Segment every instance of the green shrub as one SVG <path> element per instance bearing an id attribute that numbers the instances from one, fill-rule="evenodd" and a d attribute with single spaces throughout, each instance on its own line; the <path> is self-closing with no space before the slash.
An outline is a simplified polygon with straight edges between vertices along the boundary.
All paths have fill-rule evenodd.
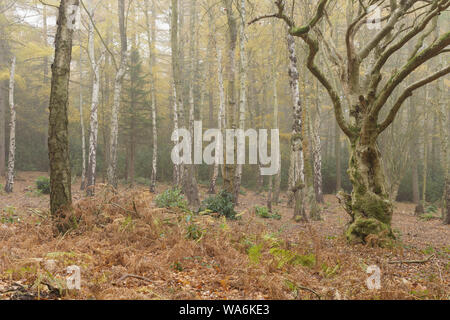
<path id="1" fill-rule="evenodd" d="M 435 216 L 431 213 L 427 213 L 427 214 L 420 215 L 419 219 L 426 221 L 430 221 L 435 219 L 439 219 L 439 218 Z"/>
<path id="2" fill-rule="evenodd" d="M 190 223 L 187 227 L 186 234 L 186 238 L 191 240 L 200 241 L 202 238 L 204 234 L 204 230 L 198 225 L 194 223 Z"/>
<path id="3" fill-rule="evenodd" d="M 202 202 L 202 205 L 199 210 L 201 212 L 209 211 L 207 212 L 217 213 L 220 215 L 230 219 L 236 219 L 236 213 L 234 209 L 233 195 L 225 191 L 221 191 L 218 195 L 210 197 L 206 199 Z"/>
<path id="4" fill-rule="evenodd" d="M 273 248 L 268 252 L 274 256 L 278 264 L 277 267 L 280 268 L 287 264 L 296 265 L 300 265 L 311 268 L 315 265 L 316 261 L 315 255 L 313 254 L 304 255 L 300 255 L 292 251 L 279 248 Z"/>
<path id="5" fill-rule="evenodd" d="M 38 191 L 42 193 L 43 194 L 50 194 L 50 179 L 47 177 L 41 176 L 36 180 L 36 184 Z"/>
<path id="6" fill-rule="evenodd" d="M 167 190 L 163 193 L 157 196 L 155 200 L 156 205 L 160 208 L 176 208 L 187 209 L 187 203 L 182 192 L 179 188 L 173 188 Z"/>
<path id="7" fill-rule="evenodd" d="M 427 206 L 425 210 L 425 213 L 436 213 L 438 210 L 437 206 L 433 204 L 431 204 Z"/>
<path id="8" fill-rule="evenodd" d="M 263 206 L 264 207 L 255 206 L 255 211 L 256 215 L 262 218 L 269 219 L 273 219 L 280 220 L 281 218 L 281 216 L 279 214 L 275 213 L 271 213 L 268 208 Z"/>
<path id="9" fill-rule="evenodd" d="M 20 221 L 17 215 L 16 214 L 16 208 L 11 206 L 6 206 L 8 207 L 3 208 L 1 212 L 0 213 L 0 223 L 5 224 L 13 224 Z"/>

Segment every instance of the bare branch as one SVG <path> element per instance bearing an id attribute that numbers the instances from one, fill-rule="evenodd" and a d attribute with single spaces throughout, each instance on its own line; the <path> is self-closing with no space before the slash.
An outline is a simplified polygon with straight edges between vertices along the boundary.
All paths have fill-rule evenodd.
<path id="1" fill-rule="evenodd" d="M 419 88 L 444 76 L 450 72 L 450 66 L 438 72 L 437 72 L 432 75 L 417 82 L 406 88 L 402 95 L 398 98 L 388 115 L 384 122 L 378 127 L 378 132 L 381 133 L 389 127 L 389 126 L 394 120 L 403 103 L 408 97 L 412 96 L 413 92 Z"/>
<path id="2" fill-rule="evenodd" d="M 381 92 L 377 97 L 375 101 L 373 109 L 371 111 L 372 116 L 376 116 L 379 112 L 395 88 L 412 72 L 425 62 L 442 53 L 442 52 L 450 43 L 450 32 L 446 32 L 439 40 L 432 44 L 410 60 L 396 73 L 390 78 Z"/>

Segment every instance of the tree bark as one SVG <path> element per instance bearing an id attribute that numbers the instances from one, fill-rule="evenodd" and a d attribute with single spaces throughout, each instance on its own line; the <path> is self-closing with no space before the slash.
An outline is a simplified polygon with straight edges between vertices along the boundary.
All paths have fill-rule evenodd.
<path id="1" fill-rule="evenodd" d="M 222 66 L 222 54 L 221 50 L 217 48 L 217 44 L 216 43 L 217 59 L 217 71 L 218 79 L 219 101 L 219 108 L 217 120 L 218 128 L 222 133 L 223 124 L 225 121 L 225 94 L 223 77 Z M 219 155 L 218 152 L 215 156 L 215 162 L 213 171 L 213 175 L 211 181 L 209 191 L 210 194 L 215 194 L 216 190 L 216 184 L 219 172 Z M 219 146 L 217 147 L 223 149 L 223 145 L 221 145 L 219 140 Z"/>
<path id="2" fill-rule="evenodd" d="M 292 168 L 290 174 L 292 175 L 291 179 L 290 192 L 292 192 L 294 201 L 294 219 L 306 221 L 307 219 L 304 203 L 305 176 L 304 171 L 303 138 L 303 122 L 302 118 L 303 112 L 303 107 L 300 99 L 299 84 L 299 73 L 297 67 L 297 59 L 295 51 L 295 41 L 293 36 L 288 35 L 287 38 L 289 54 L 289 71 L 290 85 L 293 102 L 293 121 L 294 121 L 291 140 L 291 166 Z"/>
<path id="3" fill-rule="evenodd" d="M 315 112 L 312 112 L 314 115 L 311 120 L 312 144 L 313 150 L 314 184 L 315 195 L 317 203 L 323 203 L 324 201 L 323 193 L 322 188 L 322 148 L 320 136 L 320 128 L 321 124 L 320 113 L 320 106 L 319 95 L 318 84 L 316 81 L 316 99 Z"/>
<path id="4" fill-rule="evenodd" d="M 6 167 L 6 143 L 5 138 L 6 124 L 5 120 L 7 104 L 6 99 L 7 94 L 6 81 L 0 81 L 0 176 L 4 176 Z M 3 25 L 0 25 L 0 67 L 6 66 L 7 61 L 6 57 L 7 53 L 7 42 L 2 38 L 5 38 Z M 0 4 L 0 9 L 2 9 L 4 5 Z"/>
<path id="5" fill-rule="evenodd" d="M 118 185 L 117 178 L 117 171 L 118 125 L 120 105 L 121 101 L 122 81 L 126 73 L 128 53 L 127 52 L 127 37 L 125 27 L 125 5 L 124 0 L 118 0 L 119 18 L 120 39 L 121 45 L 121 61 L 116 73 L 114 84 L 114 94 L 111 118 L 110 148 L 109 161 L 107 175 L 108 184 L 113 186 L 116 189 Z"/>
<path id="6" fill-rule="evenodd" d="M 276 67 L 276 52 L 271 48 L 272 64 L 272 70 L 273 102 L 273 129 L 279 129 L 279 114 L 278 91 L 277 83 L 278 81 L 278 73 Z M 271 210 L 272 203 L 278 204 L 279 200 L 281 179 L 281 157 L 278 157 L 279 169 L 277 173 L 273 176 L 269 177 L 270 181 L 269 188 L 270 192 L 268 197 Z M 275 25 L 273 25 L 272 34 L 273 47 L 277 46 L 276 45 L 276 30 Z"/>
<path id="7" fill-rule="evenodd" d="M 80 190 L 85 190 L 86 184 L 86 145 L 85 130 L 83 110 L 83 103 L 82 78 L 83 74 L 82 57 L 82 51 L 80 48 L 79 59 L 79 71 L 80 75 L 79 94 L 79 110 L 80 114 L 81 136 L 82 159 L 82 164 L 81 181 Z M 81 44 L 81 32 L 79 32 L 80 40 Z"/>
<path id="8" fill-rule="evenodd" d="M 392 236 L 392 232 L 390 227 L 393 211 L 393 207 L 385 188 L 385 181 L 383 171 L 381 164 L 381 155 L 376 142 L 377 136 L 373 134 L 376 123 L 370 122 L 361 131 L 360 136 L 351 139 L 351 154 L 348 173 L 353 186 L 350 203 L 345 206 L 352 208 L 348 212 L 352 219 L 349 227 L 346 232 L 347 238 L 350 242 L 364 242 L 367 236 L 373 234 Z"/>
<path id="9" fill-rule="evenodd" d="M 100 87 L 100 65 L 103 55 L 97 61 L 95 54 L 94 32 L 94 28 L 92 20 L 94 15 L 93 5 L 92 0 L 90 0 L 89 5 L 91 19 L 89 19 L 88 36 L 88 50 L 93 76 L 91 106 L 89 140 L 89 154 L 87 176 L 87 180 L 86 191 L 88 196 L 93 196 L 95 193 L 96 169 L 97 163 L 98 128 L 98 110 Z"/>
<path id="10" fill-rule="evenodd" d="M 236 64 L 235 57 L 237 38 L 237 27 L 236 18 L 233 12 L 232 0 L 222 0 L 226 10 L 228 26 L 228 49 L 227 78 L 227 102 L 226 115 L 227 129 L 236 129 L 236 105 L 235 82 Z M 234 159 L 229 159 L 228 155 L 226 155 L 225 160 L 223 180 L 224 180 L 224 190 L 234 196 L 235 194 L 235 183 L 234 183 L 236 171 L 236 165 L 234 164 Z M 235 146 L 235 152 L 237 149 L 235 144 Z"/>
<path id="11" fill-rule="evenodd" d="M 410 154 L 412 155 L 411 159 L 412 181 L 412 195 L 413 203 L 419 206 L 420 202 L 419 182 L 418 169 L 418 160 L 416 155 L 418 154 L 417 147 L 417 140 L 416 142 L 417 134 L 417 130 L 413 130 L 410 145 Z M 410 112 L 409 113 L 409 123 L 417 123 L 416 116 L 416 107 L 415 98 L 414 96 L 410 98 L 409 103 Z"/>
<path id="12" fill-rule="evenodd" d="M 156 7 L 155 0 L 152 0 L 151 5 L 151 17 L 148 12 L 150 7 L 149 0 L 145 0 L 145 11 L 147 35 L 147 39 L 150 50 L 149 63 L 150 77 L 150 94 L 151 104 L 152 126 L 153 143 L 152 148 L 153 147 L 150 183 L 150 193 L 156 193 L 157 169 L 158 145 L 157 124 L 157 113 L 156 84 L 155 68 L 156 64 Z"/>
<path id="13" fill-rule="evenodd" d="M 54 62 L 52 66 L 52 73 L 51 90 L 49 106 L 50 111 L 49 118 L 49 139 L 48 143 L 50 170 L 50 205 L 51 213 L 54 218 L 64 219 L 66 216 L 66 210 L 70 207 L 72 202 L 71 187 L 71 172 L 69 158 L 68 127 L 68 113 L 70 68 L 72 49 L 72 39 L 74 30 L 76 15 L 79 4 L 79 0 L 61 0 L 59 8 L 58 25 L 55 42 L 55 55 Z M 62 233 L 66 231 L 70 226 L 66 223 L 61 222 L 57 224 L 58 231 Z"/>
<path id="14" fill-rule="evenodd" d="M 334 122 L 335 126 L 335 153 L 336 173 L 336 192 L 339 192 L 342 188 L 342 172 L 341 151 L 341 131 L 337 122 L 337 121 Z"/>
<path id="15" fill-rule="evenodd" d="M 16 57 L 14 56 L 11 62 L 10 78 L 9 85 L 9 95 L 10 117 L 10 130 L 9 147 L 8 168 L 6 181 L 5 188 L 5 192 L 9 193 L 13 193 L 14 177 L 15 156 L 16 144 L 15 138 L 16 132 L 16 112 L 14 100 L 15 77 L 16 61 Z"/>
<path id="16" fill-rule="evenodd" d="M 196 106 L 194 94 L 195 80 L 194 74 L 195 70 L 195 39 L 196 31 L 195 33 L 196 23 L 196 0 L 190 0 L 190 22 L 189 24 L 190 32 L 189 63 L 189 112 L 188 127 L 192 137 L 194 137 L 194 127 Z M 196 209 L 200 204 L 198 192 L 198 187 L 195 174 L 195 164 L 190 164 L 185 167 L 185 171 L 183 177 L 184 192 L 190 205 Z M 192 148 L 195 142 L 193 141 Z"/>
<path id="17" fill-rule="evenodd" d="M 247 95 L 247 58 L 246 47 L 247 45 L 246 28 L 247 23 L 246 18 L 246 0 L 240 0 L 240 15 L 239 42 L 240 48 L 239 79 L 239 90 L 240 94 L 239 111 L 239 129 L 244 130 L 245 128 L 246 115 Z M 239 196 L 242 178 L 243 164 L 238 164 L 236 168 L 236 172 L 234 186 L 234 193 L 235 203 L 237 204 L 239 200 Z M 237 144 L 241 143 L 240 139 Z M 244 146 L 237 146 L 240 147 L 242 148 Z"/>

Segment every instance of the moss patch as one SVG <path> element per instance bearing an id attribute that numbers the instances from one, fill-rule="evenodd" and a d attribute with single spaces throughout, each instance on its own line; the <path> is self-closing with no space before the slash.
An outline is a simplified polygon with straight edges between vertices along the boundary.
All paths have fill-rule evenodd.
<path id="1" fill-rule="evenodd" d="M 384 199 L 380 196 L 368 191 L 362 194 L 356 192 L 354 195 L 355 200 L 352 206 L 354 210 L 361 212 L 362 215 L 368 218 L 373 218 L 382 222 L 382 223 L 390 225 L 392 218 L 392 204 L 388 199 Z"/>
<path id="2" fill-rule="evenodd" d="M 348 241 L 353 244 L 358 243 L 366 244 L 366 238 L 370 235 L 377 235 L 381 238 L 388 237 L 393 237 L 393 235 L 388 224 L 386 224 L 374 218 L 369 218 L 357 217 L 347 230 L 345 234 Z"/>

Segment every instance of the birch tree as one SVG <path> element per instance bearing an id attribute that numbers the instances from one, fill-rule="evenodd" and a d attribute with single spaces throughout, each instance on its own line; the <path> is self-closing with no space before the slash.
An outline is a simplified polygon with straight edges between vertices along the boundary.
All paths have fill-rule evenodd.
<path id="1" fill-rule="evenodd" d="M 210 33 L 211 48 L 214 50 L 217 61 L 217 87 L 219 95 L 219 107 L 217 115 L 217 129 L 221 132 L 223 132 L 222 128 L 223 129 L 225 121 L 225 94 L 223 74 L 223 67 L 222 50 L 218 46 L 216 36 L 216 26 L 214 20 L 214 14 L 215 12 L 214 7 L 210 9 L 209 16 L 209 23 L 211 34 Z M 209 188 L 209 194 L 216 194 L 216 185 L 219 173 L 219 166 L 220 168 L 219 159 L 219 153 L 215 153 L 215 162 L 213 167 L 213 171 Z M 218 150 L 223 149 L 223 145 L 219 139 L 217 147 Z M 212 110 L 210 107 L 210 114 L 212 117 Z M 212 89 L 209 94 L 212 95 Z M 213 64 L 211 61 L 211 69 Z M 213 55 L 212 51 L 210 55 Z"/>
<path id="2" fill-rule="evenodd" d="M 156 191 L 157 169 L 158 147 L 157 118 L 156 120 L 157 115 L 156 84 L 156 77 L 154 69 L 156 65 L 156 7 L 155 0 L 151 0 L 151 15 L 149 15 L 149 11 L 150 7 L 149 0 L 145 0 L 145 8 L 144 12 L 146 20 L 147 41 L 148 43 L 150 53 L 149 58 L 149 68 L 150 72 L 149 76 L 150 82 L 150 96 L 151 104 L 152 126 L 153 145 L 152 162 L 152 168 L 150 182 L 150 192 L 154 193 Z"/>
<path id="3" fill-rule="evenodd" d="M 9 96 L 10 118 L 10 126 L 9 149 L 8 166 L 6 182 L 5 187 L 5 192 L 9 193 L 13 193 L 14 177 L 15 156 L 16 144 L 16 112 L 14 100 L 15 78 L 16 61 L 16 57 L 14 55 L 11 61 L 11 65 L 9 85 Z"/>
<path id="4" fill-rule="evenodd" d="M 114 66 L 116 70 L 116 74 L 114 82 L 114 92 L 113 105 L 111 115 L 110 150 L 109 160 L 107 174 L 107 180 L 109 184 L 116 188 L 117 188 L 117 163 L 118 145 L 119 113 L 121 100 L 122 84 L 123 79 L 126 73 L 128 53 L 128 48 L 125 21 L 125 4 L 124 0 L 118 0 L 118 10 L 121 48 L 120 63 L 118 66 L 113 57 Z"/>
<path id="5" fill-rule="evenodd" d="M 226 129 L 236 129 L 236 93 L 235 87 L 236 65 L 236 60 L 237 30 L 237 23 L 233 8 L 233 4 L 232 0 L 223 0 L 223 2 L 226 12 L 228 28 L 228 44 L 227 53 L 228 59 L 226 69 L 227 104 L 226 109 Z M 235 185 L 236 167 L 234 159 L 231 159 L 231 155 L 227 154 L 225 158 L 225 163 L 223 172 L 224 190 L 234 196 L 236 193 Z M 235 147 L 234 154 L 236 154 L 236 145 Z"/>
<path id="6" fill-rule="evenodd" d="M 5 157 L 6 153 L 5 142 L 5 130 L 6 132 L 5 123 L 5 119 L 7 104 L 7 88 L 5 83 L 6 81 L 0 80 L 0 176 L 3 176 L 5 173 L 6 165 L 6 161 Z M 4 39 L 5 29 L 3 23 L 0 23 L 0 67 L 6 66 L 7 62 L 8 44 Z M 3 5 L 4 4 L 0 3 L 0 18 L 3 19 Z"/>
<path id="7" fill-rule="evenodd" d="M 294 201 L 294 218 L 296 221 L 301 220 L 306 221 L 307 219 L 304 202 L 305 202 L 305 196 L 304 192 L 305 188 L 304 160 L 303 147 L 303 120 L 302 122 L 303 107 L 300 99 L 299 82 L 299 74 L 297 64 L 297 59 L 295 49 L 295 40 L 293 36 L 288 33 L 287 40 L 287 45 L 289 53 L 289 76 L 293 107 L 293 124 L 291 140 L 291 158 L 290 181 L 289 190 L 292 194 L 292 198 Z"/>
<path id="8" fill-rule="evenodd" d="M 182 97 L 183 85 L 181 77 L 180 52 L 179 46 L 178 27 L 179 12 L 178 11 L 178 0 L 172 0 L 171 7 L 172 7 L 171 30 L 172 67 L 172 73 L 174 84 L 174 123 L 175 130 L 178 129 L 179 124 L 185 124 L 185 110 Z M 199 203 L 197 186 L 192 168 L 188 168 L 184 163 L 175 168 L 175 171 L 178 182 L 182 184 L 183 192 L 185 193 L 190 205 L 196 207 Z M 187 121 L 189 122 L 189 117 Z"/>
<path id="9" fill-rule="evenodd" d="M 86 191 L 89 196 L 93 196 L 95 192 L 96 171 L 97 161 L 98 128 L 98 111 L 100 87 L 100 65 L 104 55 L 103 52 L 97 61 L 95 53 L 94 23 L 94 10 L 93 1 L 89 0 L 89 5 L 90 17 L 88 24 L 88 53 L 92 71 L 93 77 L 90 117 L 89 152 L 87 176 L 87 189 Z"/>
<path id="10" fill-rule="evenodd" d="M 239 115 L 239 130 L 245 130 L 247 95 L 247 53 L 246 48 L 247 42 L 246 27 L 247 23 L 246 18 L 246 0 L 240 0 L 240 6 L 239 10 L 240 16 L 239 39 L 240 50 L 239 51 L 239 86 L 240 90 Z M 243 165 L 239 163 L 236 168 L 235 184 L 234 188 L 234 192 L 235 202 L 238 203 L 240 187 L 241 185 Z M 245 145 L 245 141 L 238 139 L 238 144 L 244 142 L 244 146 L 240 145 L 237 147 L 242 150 Z"/>
<path id="11" fill-rule="evenodd" d="M 61 0 L 59 8 L 59 13 L 57 23 L 58 26 L 55 41 L 55 57 L 52 66 L 52 75 L 50 99 L 49 107 L 50 111 L 49 118 L 49 142 L 48 140 L 50 167 L 50 204 L 51 214 L 56 218 L 65 218 L 65 210 L 72 204 L 71 185 L 71 174 L 69 158 L 68 131 L 68 93 L 70 74 L 70 65 L 72 56 L 72 40 L 76 19 L 76 14 L 79 7 L 79 0 Z M 59 223 L 57 226 L 59 232 L 64 232 L 70 227 L 65 223 Z"/>
<path id="12" fill-rule="evenodd" d="M 80 75 L 79 92 L 79 111 L 80 115 L 81 137 L 82 159 L 81 183 L 80 190 L 85 190 L 86 184 L 86 145 L 85 130 L 83 110 L 83 92 L 82 88 L 83 70 L 82 60 L 81 39 L 81 31 L 79 31 L 80 46 L 79 59 L 79 71 Z"/>
<path id="13" fill-rule="evenodd" d="M 194 126 L 196 106 L 194 96 L 195 76 L 194 78 L 195 68 L 195 40 L 196 31 L 195 33 L 196 23 L 196 0 L 191 0 L 190 5 L 190 19 L 189 28 L 190 32 L 189 55 L 189 75 L 188 79 L 189 83 L 189 114 L 187 126 L 191 134 L 191 137 L 194 137 Z M 183 175 L 183 190 L 191 207 L 197 208 L 200 204 L 198 189 L 195 173 L 195 164 L 186 165 Z M 194 147 L 195 140 L 192 143 L 192 147 Z"/>
<path id="14" fill-rule="evenodd" d="M 310 124 L 310 130 L 312 134 L 312 147 L 313 165 L 314 187 L 316 200 L 319 204 L 324 202 L 322 185 L 322 147 L 320 133 L 321 122 L 320 107 L 320 94 L 318 86 L 318 82 L 316 80 L 315 85 L 315 103 L 314 110 L 310 110 L 311 119 Z"/>

